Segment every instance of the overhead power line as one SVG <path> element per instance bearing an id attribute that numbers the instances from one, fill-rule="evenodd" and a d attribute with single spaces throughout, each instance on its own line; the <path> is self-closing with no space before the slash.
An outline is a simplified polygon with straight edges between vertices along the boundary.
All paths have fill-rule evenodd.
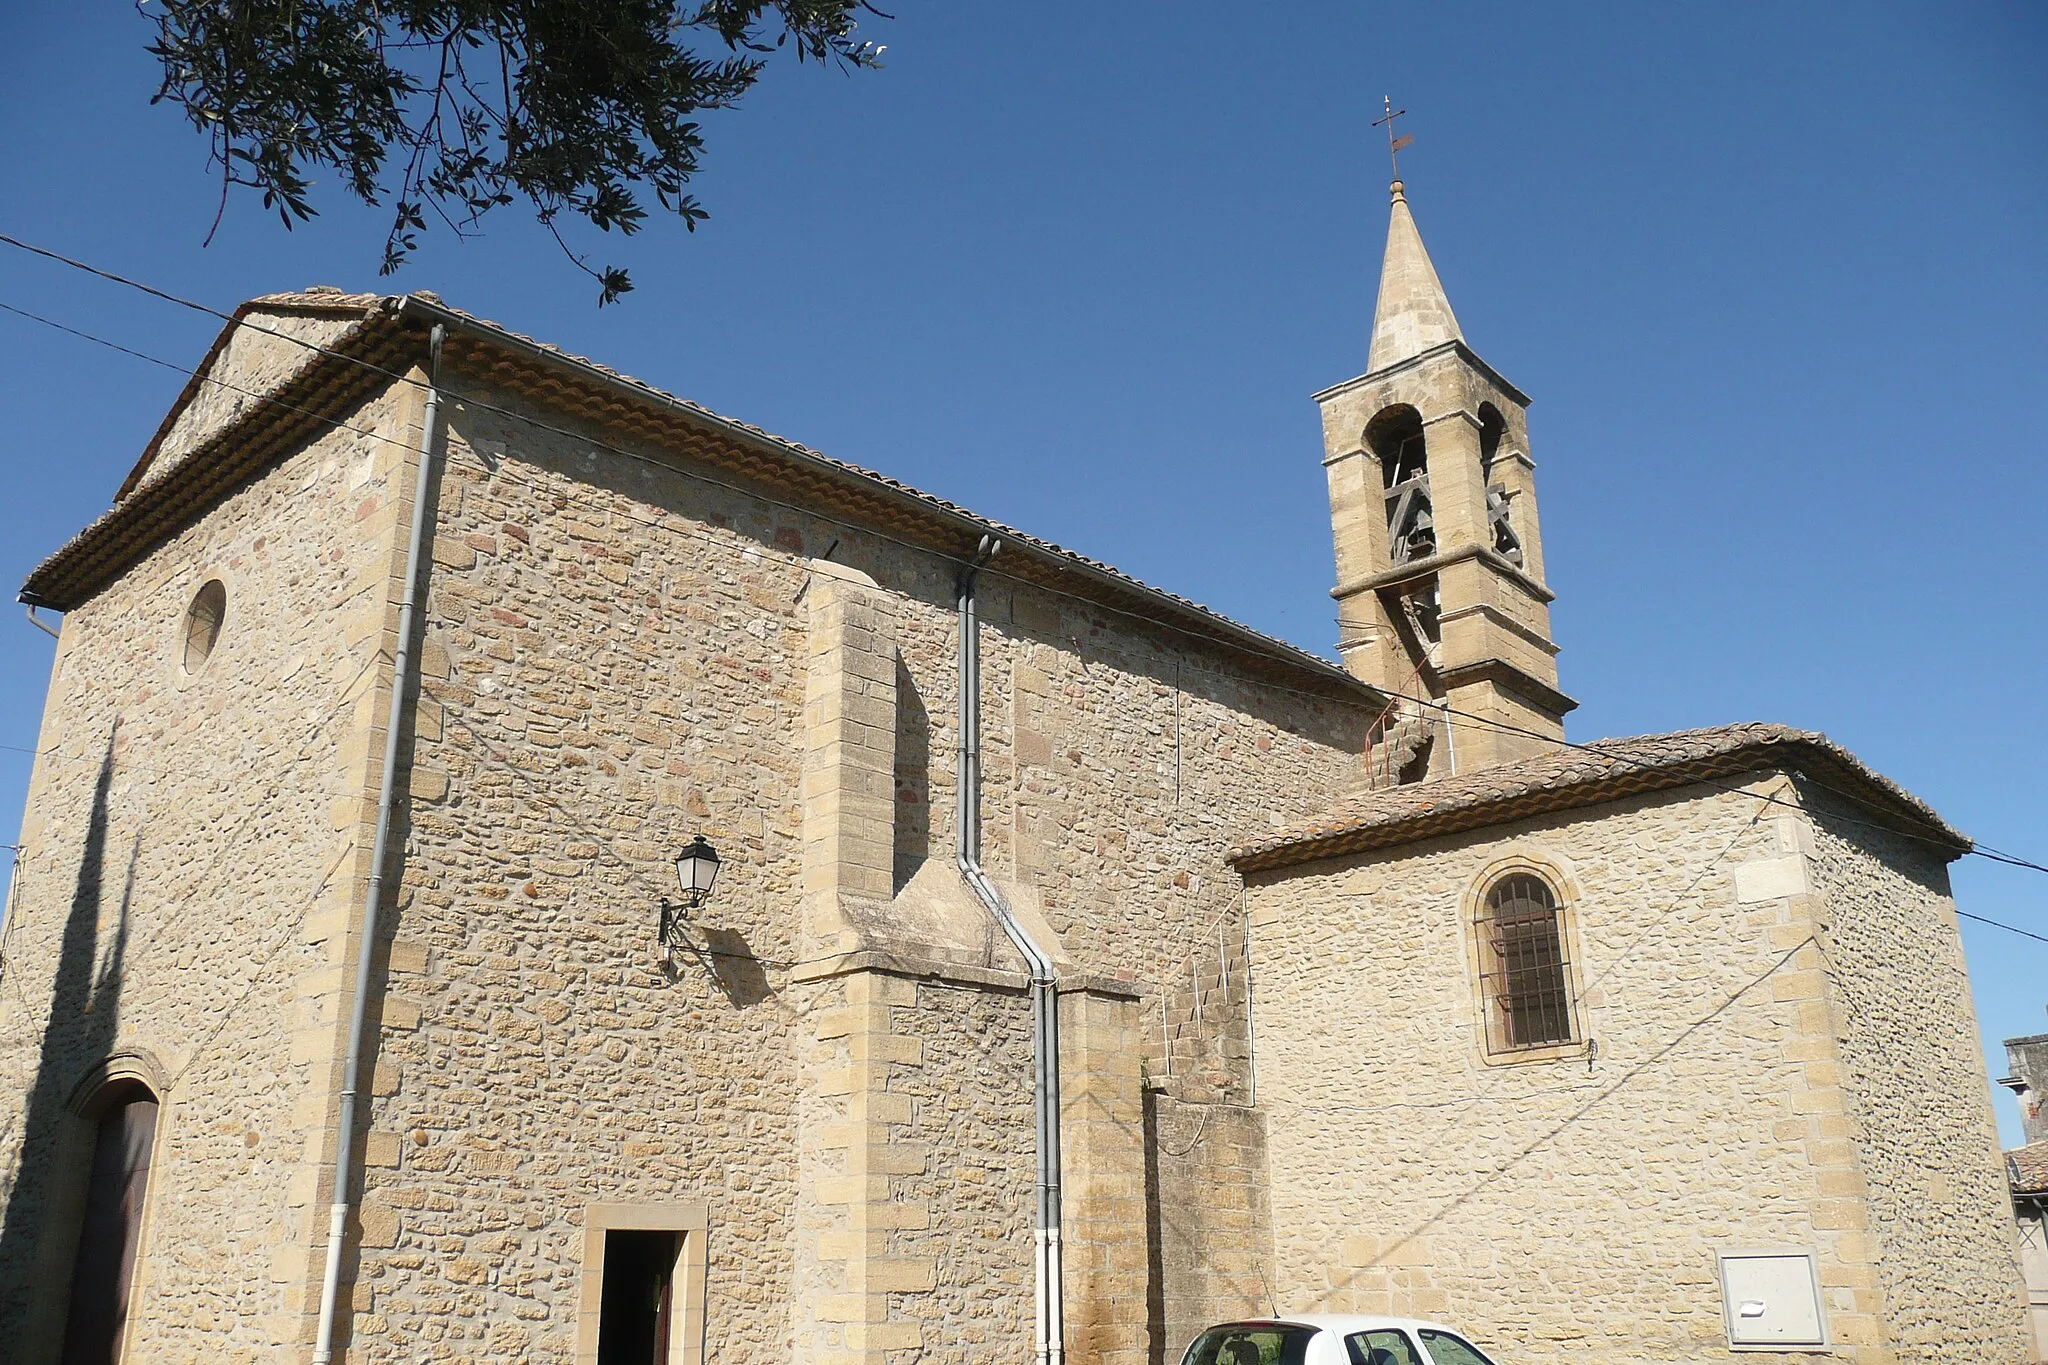
<path id="1" fill-rule="evenodd" d="M 269 403 L 304 417 L 308 421 L 367 439 L 404 447 L 408 454 L 412 453 L 409 443 L 369 428 L 355 426 L 285 402 L 266 394 L 130 348 L 44 316 L 0 302 L 0 310 L 43 324 L 73 336 L 245 396 L 257 402 Z M 635 452 L 575 433 L 501 406 L 468 398 L 452 389 L 447 391 L 454 400 L 554 433 L 584 441 L 609 452 L 653 464 L 721 488 L 748 494 L 756 499 L 809 515 L 818 515 L 798 505 L 773 500 L 695 471 L 680 470 Z M 1498 733 L 1508 733 L 1563 747 L 1581 749 L 1628 768 L 1647 768 L 1655 765 L 1646 760 L 1631 760 L 1594 745 L 1576 744 L 1488 717 L 1460 711 L 1447 704 L 1394 691 L 1386 694 L 1444 713 L 1447 725 L 1453 715 L 1466 723 L 1464 728 L 1479 728 Z M 622 508 L 571 497 L 559 487 L 512 471 L 502 464 L 493 473 L 547 492 L 552 496 L 568 498 L 586 509 L 614 516 L 672 534 L 692 536 L 710 543 L 718 543 L 715 535 L 675 524 L 675 520 L 640 516 Z M 1088 605 L 1092 609 L 1123 616 L 1162 630 L 1205 641 L 1211 638 L 1147 616 L 1102 604 L 1095 599 L 1010 575 L 989 567 L 983 573 L 1030 585 L 1043 591 Z M 406 376 L 306 341 L 262 328 L 253 328 L 264 335 L 277 336 L 320 353 L 341 358 L 398 381 L 411 382 Z M 1949 841 L 1904 830 L 1895 825 L 1836 816 L 1846 821 L 1944 847 L 1952 847 Z M 1990 848 L 1980 852 L 1974 847 L 1969 851 L 1990 860 L 2047 872 L 2048 868 Z M 951 557 L 882 532 L 869 532 L 879 539 L 947 559 Z M 1272 682 L 1262 682 L 1262 687 L 1319 700 L 1322 695 Z M 810 563 L 799 555 L 785 554 L 790 566 L 806 572 L 812 571 Z M 1731 792 L 1747 790 L 1708 779 L 1700 779 L 1700 784 Z M 1764 796 L 1767 801 L 1796 810 L 1803 809 L 1796 804 Z M 828 517 L 820 518 L 849 529 L 866 529 Z M 1856 801 L 1855 795 L 1833 787 L 1826 788 L 1847 799 Z M 229 318 L 236 326 L 251 326 Z M 205 312 L 205 305 L 191 304 Z M 0 233 L 0 241 L 12 241 Z M 161 291 L 148 290 L 153 296 Z M 1199 674 L 1209 670 L 1194 669 Z"/>
<path id="2" fill-rule="evenodd" d="M 444 386 L 450 397 L 463 404 L 769 504 L 866 534 L 882 541 L 951 561 L 954 556 L 882 531 L 836 518 L 803 505 L 764 496 L 759 489 L 744 488 L 696 470 L 686 469 L 451 389 Z M 415 382 L 407 375 L 305 339 L 263 327 L 229 313 L 0 232 L 3 243 L 190 310 L 368 370 L 396 382 Z M 1469 727 L 1481 727 L 1591 754 L 1607 762 L 1631 768 L 1650 768 L 1654 763 L 1619 756 L 1594 744 L 1576 743 L 1456 709 L 1436 700 L 1389 692 L 1393 696 L 1458 718 Z M 1102 603 L 1098 599 L 1007 573 L 990 564 L 983 573 L 1140 622 L 1149 627 L 1216 645 L 1228 645 L 1214 637 L 1142 614 Z M 23 309 L 0 303 L 0 309 L 162 368 L 197 377 L 197 371 Z M 301 409 L 265 394 L 201 375 L 208 382 L 303 415 L 310 421 L 389 443 L 394 438 Z M 2048 864 L 1973 841 L 1967 855 L 2048 875 Z M 1948 840 L 1917 834 L 1893 824 L 1836 816 L 1840 820 L 1941 847 L 1953 847 Z M 669 521 L 634 516 L 617 507 L 585 502 L 585 506 L 673 533 L 693 534 Z M 1750 796 L 1803 813 L 1800 805 L 1712 779 L 1691 779 L 1696 784 Z M 1806 774 L 1816 786 L 1870 810 L 1869 802 Z M 1264 681 L 1261 687 L 1318 700 L 1328 700 L 1324 694 Z M 561 497 L 561 489 L 514 474 L 513 478 Z M 2040 936 L 1979 916 L 1969 917 L 2031 937 Z M 791 555 L 792 566 L 808 570 L 810 565 Z M 502 465 L 494 472 L 505 476 L 508 467 Z"/>
<path id="3" fill-rule="evenodd" d="M 1632 760 L 1600 747 L 1599 743 L 1576 743 L 1484 716 L 1463 712 L 1433 699 L 1416 698 L 1407 694 L 1392 694 L 1421 706 L 1497 732 L 1512 734 L 1564 748 L 1586 752 L 1612 763 L 1644 768 L 1656 766 L 1649 760 Z M 1971 840 L 1967 855 L 2047 874 L 2048 866 Z M 1707 778 L 1693 778 L 1688 781 L 1733 793 L 1752 796 L 1789 809 L 1805 811 L 1798 803 L 1752 792 L 1745 788 Z M 1947 847 L 1947 841 L 1915 834 L 1891 825 L 1836 815 L 1837 820 L 1880 830 Z M 1805 775 L 1812 784 L 1867 809 L 1873 808 L 1868 801 L 1831 784 L 1821 782 L 1810 773 Z"/>
<path id="4" fill-rule="evenodd" d="M 557 425 L 527 413 L 510 409 L 442 383 L 441 391 L 458 403 L 660 469 L 767 505 L 844 528 L 964 567 L 967 559 L 868 525 L 846 521 L 808 505 L 774 497 L 758 488 L 723 480 L 702 470 L 685 468 L 594 437 L 589 433 Z M 233 328 L 247 330 L 361 369 L 396 383 L 418 384 L 412 376 L 307 339 L 269 328 L 197 301 L 184 298 L 0 232 L 0 242 L 220 320 Z M 1157 620 L 1140 612 L 1116 608 L 1084 594 L 1058 588 L 989 565 L 980 569 L 982 575 L 1025 585 L 1087 604 L 1090 608 L 1144 622 L 1152 627 L 1203 641 L 1213 647 L 1244 650 L 1244 644 Z M 9 310 L 157 365 L 197 377 L 197 371 L 125 347 L 21 310 Z M 1296 651 L 1302 659 L 1335 666 L 1294 646 L 1266 637 L 1274 646 Z M 1325 701 L 1328 695 L 1272 684 L 1266 686 Z M 285 410 L 299 412 L 314 421 L 340 425 L 287 403 L 276 403 Z M 707 420 L 724 423 L 728 420 L 692 404 L 691 408 Z M 1192 603 L 1188 603 L 1228 624 L 1237 624 Z M 260 401 L 275 402 L 268 394 L 251 394 Z M 649 387 L 649 394 L 660 399 L 671 397 Z M 755 432 L 769 441 L 788 446 L 778 438 Z M 1131 579 L 1132 587 L 1147 588 L 1141 582 Z M 564 362 L 575 358 L 562 355 Z"/>
<path id="5" fill-rule="evenodd" d="M 83 261 L 27 242 L 4 233 L 0 233 L 0 242 L 144 293 L 164 301 L 216 317 L 232 320 L 232 316 L 202 303 L 181 297 L 118 274 L 91 265 Z"/>

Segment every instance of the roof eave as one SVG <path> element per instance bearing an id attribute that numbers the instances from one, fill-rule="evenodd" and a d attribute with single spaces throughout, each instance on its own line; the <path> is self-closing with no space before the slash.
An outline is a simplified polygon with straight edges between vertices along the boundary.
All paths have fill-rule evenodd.
<path id="1" fill-rule="evenodd" d="M 349 403 L 392 381 L 376 362 L 404 340 L 397 328 L 379 325 L 390 313 L 374 308 L 330 343 L 330 350 L 360 352 L 361 366 L 329 356 L 295 373 L 267 397 L 275 401 L 252 404 L 193 453 L 219 453 L 225 457 L 188 459 L 159 480 L 136 479 L 133 490 L 42 560 L 25 581 L 16 598 L 25 604 L 69 612 L 96 594 L 235 487 L 290 451 L 292 439 L 334 405 L 339 391 Z"/>
<path id="2" fill-rule="evenodd" d="M 251 311 L 330 311 L 363 319 L 344 339 L 353 342 L 375 327 L 397 335 L 439 324 L 453 333 L 654 408 L 741 445 L 957 532 L 969 550 L 983 534 L 1003 537 L 1011 552 L 1089 589 L 1080 595 L 1112 609 L 1119 599 L 1174 622 L 1188 634 L 1253 655 L 1368 706 L 1384 705 L 1384 695 L 1337 664 L 1085 558 L 777 437 L 419 294 L 377 297 L 342 295 L 332 304 L 287 295 L 249 300 L 235 311 L 124 484 L 124 498 L 36 566 L 18 594 L 22 603 L 68 611 L 112 581 L 161 540 L 148 540 L 150 532 L 167 533 L 261 463 L 245 458 L 224 474 L 215 461 L 184 462 L 163 479 L 151 483 L 143 477 L 176 417 L 204 381 L 206 368 Z M 206 444 L 218 448 L 240 439 L 252 422 L 273 420 L 267 405 L 257 404 Z M 286 382 L 320 387 L 315 377 L 349 363 L 328 353 Z M 302 411 L 269 429 L 293 429 L 310 415 Z"/>
<path id="3" fill-rule="evenodd" d="M 347 303 L 305 302 L 285 296 L 266 295 L 243 302 L 232 312 L 180 391 L 113 498 L 118 505 L 137 489 L 154 463 L 160 449 L 179 419 L 200 391 L 211 368 L 250 314 L 258 312 L 317 314 L 324 313 L 339 317 L 367 317 L 372 310 L 363 309 L 359 295 Z"/>
<path id="4" fill-rule="evenodd" d="M 1132 578 L 1107 570 L 1081 556 L 1020 539 L 1014 529 L 874 478 L 795 442 L 783 440 L 672 395 L 434 301 L 413 295 L 398 300 L 398 315 L 413 314 L 493 346 L 514 350 L 532 363 L 559 370 L 661 408 L 685 422 L 714 430 L 727 440 L 796 463 L 822 478 L 853 487 L 954 528 L 970 546 L 984 534 L 1004 538 L 1006 549 L 1083 580 L 1103 595 L 1138 597 L 1168 616 L 1198 622 L 1202 635 L 1315 675 L 1339 691 L 1352 693 L 1368 704 L 1385 704 L 1384 694 L 1338 665 Z"/>
<path id="5" fill-rule="evenodd" d="M 1331 858 L 1351 856 L 1471 832 L 1534 817 L 1588 808 L 1617 800 L 1702 785 L 1726 786 L 1726 779 L 1773 771 L 1804 772 L 1808 766 L 1829 770 L 1865 789 L 1874 807 L 1896 831 L 1946 851 L 1949 862 L 1970 852 L 1974 842 L 1922 804 L 1845 753 L 1803 740 L 1779 740 L 1661 767 L 1606 773 L 1587 781 L 1520 792 L 1439 811 L 1426 810 L 1375 823 L 1237 846 L 1225 858 L 1242 875 L 1273 871 Z"/>

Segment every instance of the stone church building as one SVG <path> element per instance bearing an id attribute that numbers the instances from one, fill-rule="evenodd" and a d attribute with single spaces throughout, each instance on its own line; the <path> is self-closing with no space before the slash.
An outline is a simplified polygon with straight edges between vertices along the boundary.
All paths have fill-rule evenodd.
<path id="1" fill-rule="evenodd" d="M 22 600 L 63 617 L 5 932 L 0 1001 L 0 1355 L 13 1362 L 553 1361 L 608 1365 L 1168 1362 L 1211 1321 L 1346 1310 L 1443 1319 L 1507 1362 L 2014 1362 L 2027 1352 L 2019 1257 L 1945 869 L 1970 844 L 1929 808 L 1819 735 L 1761 723 L 1567 746 L 1523 394 L 1465 342 L 1398 184 L 1366 373 L 1321 392 L 1342 664 L 1307 654 L 1102 564 L 419 295 L 386 298 L 317 288 L 242 305 L 102 516 L 35 569 Z"/>

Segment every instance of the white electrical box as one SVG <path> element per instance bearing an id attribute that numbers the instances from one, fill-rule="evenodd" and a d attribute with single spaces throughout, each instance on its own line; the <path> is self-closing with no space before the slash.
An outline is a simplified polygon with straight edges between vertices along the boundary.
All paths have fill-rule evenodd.
<path id="1" fill-rule="evenodd" d="M 1810 1252 L 1768 1251 L 1722 1252 L 1719 1259 L 1726 1325 L 1730 1345 L 1753 1347 L 1823 1346 L 1827 1340 L 1814 1255 Z"/>

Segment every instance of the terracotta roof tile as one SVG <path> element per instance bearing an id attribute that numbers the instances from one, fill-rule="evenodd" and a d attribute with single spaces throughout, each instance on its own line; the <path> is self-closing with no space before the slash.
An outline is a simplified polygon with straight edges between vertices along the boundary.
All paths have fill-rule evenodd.
<path id="1" fill-rule="evenodd" d="M 2012 1192 L 2016 1194 L 2048 1194 L 2048 1141 L 2039 1141 L 2006 1151 L 2008 1174 Z"/>
<path id="2" fill-rule="evenodd" d="M 245 306 L 252 308 L 323 309 L 356 312 L 366 312 L 382 307 L 386 297 L 375 293 L 352 293 L 336 287 L 323 288 L 316 286 L 304 290 L 275 292 L 250 299 Z"/>
<path id="3" fill-rule="evenodd" d="M 1739 724 L 1609 740 L 1569 747 L 1518 762 L 1374 792 L 1353 798 L 1315 819 L 1247 840 L 1232 850 L 1229 861 L 1241 871 L 1263 870 L 1324 857 L 1354 853 L 1776 766 L 1825 772 L 1857 788 L 1856 795 L 1903 823 L 1933 832 L 1938 842 L 1960 854 L 1971 841 L 1944 823 L 1931 808 L 1820 734 L 1771 723 Z"/>

